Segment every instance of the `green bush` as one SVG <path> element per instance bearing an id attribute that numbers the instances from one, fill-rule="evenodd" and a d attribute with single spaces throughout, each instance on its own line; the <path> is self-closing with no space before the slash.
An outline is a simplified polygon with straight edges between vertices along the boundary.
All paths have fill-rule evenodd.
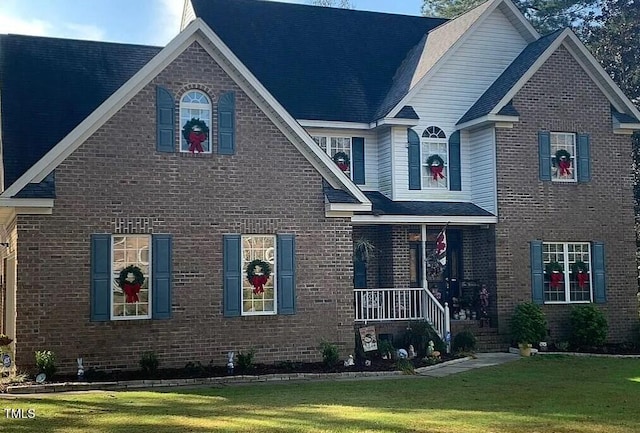
<path id="1" fill-rule="evenodd" d="M 518 344 L 522 343 L 529 344 L 537 343 L 546 339 L 547 331 L 547 322 L 544 314 L 539 306 L 530 302 L 517 305 L 511 320 L 511 334 L 514 341 Z"/>
<path id="2" fill-rule="evenodd" d="M 36 365 L 39 371 L 40 372 L 46 374 L 47 378 L 51 378 L 57 370 L 55 363 L 55 356 L 54 352 L 47 350 L 42 351 L 35 351 L 35 357 Z"/>
<path id="3" fill-rule="evenodd" d="M 416 321 L 411 323 L 402 336 L 400 347 L 408 348 L 412 344 L 418 356 L 422 357 L 426 356 L 427 349 L 429 341 L 433 341 L 435 346 L 435 350 L 445 353 L 446 351 L 446 345 L 431 326 L 425 321 Z"/>
<path id="4" fill-rule="evenodd" d="M 338 363 L 339 359 L 339 351 L 337 345 L 324 341 L 323 341 L 320 348 L 322 353 L 323 362 L 326 367 L 334 367 Z"/>
<path id="5" fill-rule="evenodd" d="M 253 369 L 254 367 L 255 350 L 252 348 L 246 353 L 239 352 L 237 356 L 238 360 L 237 364 L 240 370 L 247 371 Z"/>
<path id="6" fill-rule="evenodd" d="M 473 333 L 469 330 L 463 330 L 455 335 L 454 340 L 453 338 L 452 348 L 454 352 L 474 352 L 476 348 L 476 338 Z"/>
<path id="7" fill-rule="evenodd" d="M 378 340 L 377 345 L 380 356 L 385 356 L 388 354 L 392 356 L 394 355 L 395 349 L 392 344 L 391 341 L 387 340 Z"/>
<path id="8" fill-rule="evenodd" d="M 603 346 L 607 338 L 608 325 L 607 320 L 604 314 L 599 308 L 592 304 L 575 306 L 571 311 L 569 320 L 570 324 L 569 331 L 569 342 L 575 348 L 598 346 Z"/>
<path id="9" fill-rule="evenodd" d="M 153 376 L 157 373 L 159 366 L 159 361 L 156 354 L 153 352 L 147 352 L 142 355 L 139 364 L 143 373 L 148 376 Z"/>

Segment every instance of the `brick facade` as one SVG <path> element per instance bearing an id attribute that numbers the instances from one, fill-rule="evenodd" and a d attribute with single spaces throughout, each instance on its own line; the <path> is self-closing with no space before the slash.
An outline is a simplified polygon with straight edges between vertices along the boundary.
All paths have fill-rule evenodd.
<path id="1" fill-rule="evenodd" d="M 225 364 L 227 351 L 256 350 L 256 362 L 273 362 L 279 360 L 316 361 L 322 358 L 318 347 L 321 340 L 338 343 L 344 355 L 353 351 L 352 230 L 348 218 L 325 218 L 322 177 L 269 119 L 197 43 L 193 44 L 75 151 L 56 170 L 56 201 L 53 215 L 18 215 L 17 226 L 19 241 L 18 259 L 17 364 L 20 369 L 32 368 L 34 350 L 55 350 L 61 371 L 72 372 L 78 355 L 84 357 L 86 369 L 137 368 L 140 355 L 151 350 L 157 353 L 162 367 L 181 367 L 190 362 Z M 173 235 L 173 314 L 170 320 L 137 320 L 91 323 L 89 315 L 90 236 L 94 233 L 168 233 Z M 289 316 L 222 317 L 222 238 L 225 233 L 292 233 L 296 234 L 297 313 Z M 235 155 L 163 153 L 155 151 L 155 84 L 168 88 L 178 101 L 183 91 L 194 86 L 207 90 L 215 108 L 219 94 L 233 90 L 236 95 L 236 151 Z M 215 109 L 212 133 L 215 151 L 217 129 Z"/>
<path id="2" fill-rule="evenodd" d="M 613 342 L 628 339 L 637 315 L 635 298 L 636 286 L 635 243 L 631 162 L 631 145 L 629 136 L 613 134 L 609 101 L 567 50 L 560 47 L 513 98 L 513 104 L 521 118 L 511 129 L 496 129 L 499 220 L 495 232 L 496 272 L 500 332 L 507 333 L 509 317 L 518 303 L 531 300 L 531 289 L 529 241 L 536 239 L 547 241 L 570 242 L 601 241 L 605 243 L 606 253 L 607 303 L 599 305 L 606 314 L 609 324 L 609 339 Z M 539 181 L 537 133 L 542 130 L 591 134 L 591 181 L 587 183 L 558 183 Z M 567 319 L 571 305 L 545 305 L 543 309 L 549 321 L 552 341 L 566 339 Z"/>

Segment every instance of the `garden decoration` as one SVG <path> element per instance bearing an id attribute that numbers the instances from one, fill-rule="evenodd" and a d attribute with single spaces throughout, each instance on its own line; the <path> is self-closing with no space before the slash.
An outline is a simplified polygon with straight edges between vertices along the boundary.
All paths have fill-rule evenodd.
<path id="1" fill-rule="evenodd" d="M 271 269 L 269 263 L 262 260 L 257 259 L 250 262 L 247 266 L 246 271 L 247 279 L 254 286 L 253 293 L 256 294 L 260 294 L 264 292 L 264 286 L 268 281 L 271 274 Z"/>
<path id="2" fill-rule="evenodd" d="M 427 160 L 427 164 L 429 167 L 434 181 L 438 181 L 438 179 L 444 179 L 444 175 L 442 174 L 444 167 L 444 161 L 438 154 L 434 154 L 429 156 Z"/>
<path id="3" fill-rule="evenodd" d="M 196 118 L 193 118 L 184 125 L 182 133 L 184 138 L 189 144 L 188 150 L 192 153 L 196 152 L 200 153 L 205 151 L 204 150 L 202 143 L 207 140 L 209 129 L 204 121 Z"/>
<path id="4" fill-rule="evenodd" d="M 571 174 L 571 155 L 567 150 L 561 149 L 556 152 L 555 157 L 556 162 L 558 166 L 560 176 L 567 176 Z"/>
<path id="5" fill-rule="evenodd" d="M 342 171 L 348 171 L 350 166 L 350 159 L 348 155 L 344 152 L 338 152 L 333 156 L 333 160 L 338 166 Z"/>
<path id="6" fill-rule="evenodd" d="M 589 280 L 589 276 L 587 266 L 584 262 L 580 261 L 576 261 L 572 266 L 572 273 L 581 289 L 585 288 L 585 287 Z"/>
<path id="7" fill-rule="evenodd" d="M 117 280 L 118 285 L 123 291 L 126 297 L 126 303 L 132 303 L 139 302 L 138 292 L 139 293 L 144 282 L 144 276 L 140 268 L 136 266 L 130 265 L 121 271 Z"/>
<path id="8" fill-rule="evenodd" d="M 559 288 L 563 282 L 563 267 L 559 263 L 554 261 L 547 264 L 545 270 L 550 279 L 550 287 L 555 289 Z"/>

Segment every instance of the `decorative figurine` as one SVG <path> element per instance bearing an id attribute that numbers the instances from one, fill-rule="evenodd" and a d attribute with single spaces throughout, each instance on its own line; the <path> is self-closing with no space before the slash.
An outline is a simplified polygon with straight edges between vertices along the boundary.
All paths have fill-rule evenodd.
<path id="1" fill-rule="evenodd" d="M 347 360 L 346 358 L 345 362 L 344 360 L 344 365 L 345 367 L 354 366 L 355 364 L 354 360 L 353 355 L 349 355 Z"/>
<path id="2" fill-rule="evenodd" d="M 82 357 L 78 357 L 77 360 L 77 366 L 78 364 L 77 373 L 77 377 L 78 381 L 83 381 L 84 379 L 84 374 L 83 359 Z"/>
<path id="3" fill-rule="evenodd" d="M 235 352 L 231 351 L 229 352 L 228 353 L 227 372 L 227 373 L 231 375 L 234 373 L 234 353 Z"/>
<path id="4" fill-rule="evenodd" d="M 408 356 L 411 360 L 412 359 L 416 357 L 416 353 L 414 348 L 413 345 L 409 345 L 408 352 Z"/>

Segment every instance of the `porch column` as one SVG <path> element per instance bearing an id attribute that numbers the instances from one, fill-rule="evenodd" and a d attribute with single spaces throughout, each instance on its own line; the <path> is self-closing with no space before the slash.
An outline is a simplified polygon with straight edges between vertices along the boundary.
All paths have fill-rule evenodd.
<path id="1" fill-rule="evenodd" d="M 428 290 L 427 275 L 427 266 L 426 246 L 427 228 L 427 224 L 421 224 L 421 248 L 422 264 L 421 269 L 422 287 L 425 291 Z"/>

